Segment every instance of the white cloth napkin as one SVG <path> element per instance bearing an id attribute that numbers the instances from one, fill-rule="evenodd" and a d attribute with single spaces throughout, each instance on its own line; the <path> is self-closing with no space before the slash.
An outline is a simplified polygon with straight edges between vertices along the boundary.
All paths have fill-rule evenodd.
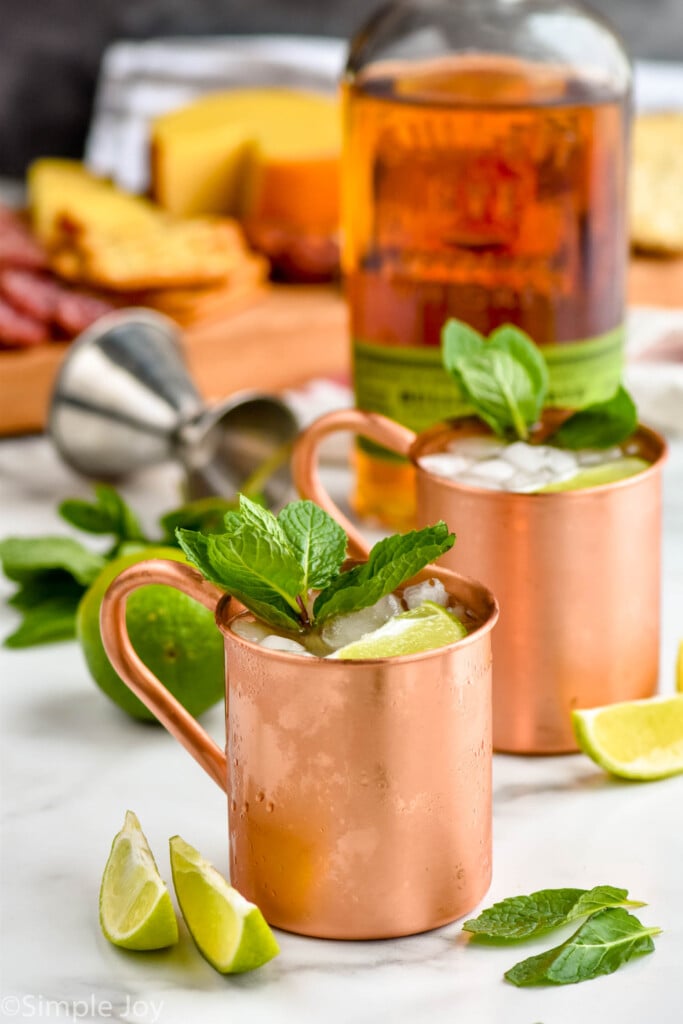
<path id="1" fill-rule="evenodd" d="M 273 86 L 306 88 L 326 92 L 335 92 L 344 63 L 347 45 L 343 40 L 279 36 L 255 36 L 251 37 L 214 37 L 170 38 L 139 42 L 117 42 L 108 48 L 103 58 L 96 94 L 93 118 L 86 146 L 86 162 L 95 173 L 111 178 L 122 188 L 135 192 L 145 192 L 149 184 L 148 142 L 150 121 L 157 116 L 190 102 L 201 94 L 238 87 Z"/>

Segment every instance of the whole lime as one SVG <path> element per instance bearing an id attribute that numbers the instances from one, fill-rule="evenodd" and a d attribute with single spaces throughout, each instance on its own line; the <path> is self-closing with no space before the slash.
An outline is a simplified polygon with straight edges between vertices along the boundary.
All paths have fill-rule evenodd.
<path id="1" fill-rule="evenodd" d="M 212 612 L 171 586 L 152 584 L 141 587 L 130 595 L 127 602 L 126 621 L 131 643 L 143 662 L 192 715 L 199 715 L 222 698 L 224 690 L 224 661 L 222 637 L 215 625 Z M 77 632 L 91 676 L 104 693 L 121 708 L 135 718 L 156 721 L 155 717 L 128 688 L 110 664 L 101 640 L 99 622 L 100 608 L 104 594 L 112 580 L 126 567 L 149 558 L 161 558 L 185 562 L 185 557 L 178 549 L 167 547 L 151 547 L 119 557 L 107 564 L 80 602 L 77 614 Z"/>

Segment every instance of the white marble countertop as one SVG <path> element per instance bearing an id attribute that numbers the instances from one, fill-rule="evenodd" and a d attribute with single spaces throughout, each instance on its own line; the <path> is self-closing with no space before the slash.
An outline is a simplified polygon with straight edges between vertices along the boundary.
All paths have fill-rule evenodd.
<path id="1" fill-rule="evenodd" d="M 91 683 L 76 643 L 65 643 L 15 653 L 0 647 L 2 867 L 2 925 L 0 1018 L 138 1022 L 267 1024 L 378 1024 L 442 1024 L 680 1024 L 683 941 L 683 776 L 654 784 L 627 784 L 609 779 L 585 757 L 526 758 L 495 757 L 494 879 L 487 901 L 544 887 L 620 884 L 650 905 L 641 911 L 642 920 L 662 927 L 655 954 L 638 959 L 616 974 L 573 987 L 517 990 L 503 981 L 503 971 L 522 958 L 556 943 L 554 936 L 518 948 L 469 947 L 457 923 L 428 934 L 394 941 L 358 943 L 323 942 L 280 933 L 281 956 L 253 975 L 220 977 L 197 955 L 185 930 L 173 951 L 151 954 L 126 953 L 110 946 L 99 931 L 97 908 L 99 882 L 112 839 L 129 807 L 137 811 L 166 879 L 170 876 L 166 847 L 168 837 L 178 832 L 225 872 L 227 865 L 226 810 L 223 795 L 163 730 L 137 724 L 117 711 Z M 54 509 L 60 499 L 89 489 L 59 464 L 43 438 L 0 442 L 0 536 L 64 531 Z M 665 531 L 661 690 L 672 691 L 676 647 L 683 628 L 683 440 L 674 441 L 665 474 Z M 148 521 L 176 502 L 177 474 L 170 468 L 147 473 L 123 490 Z M 215 708 L 204 721 L 217 738 L 222 732 L 222 710 Z M 0 636 L 13 626 L 13 612 L 0 607 Z M 11 589 L 2 579 L 0 597 Z"/>

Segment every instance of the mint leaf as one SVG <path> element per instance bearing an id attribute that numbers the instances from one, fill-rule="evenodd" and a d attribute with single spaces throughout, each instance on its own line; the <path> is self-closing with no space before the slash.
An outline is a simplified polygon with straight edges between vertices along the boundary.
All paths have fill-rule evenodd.
<path id="1" fill-rule="evenodd" d="M 276 539 L 266 531 L 238 525 L 231 533 L 216 535 L 177 529 L 176 534 L 180 546 L 192 563 L 209 579 L 225 589 L 265 622 L 275 627 L 287 630 L 300 629 L 298 597 L 302 586 L 302 571 L 293 553 L 283 549 Z"/>
<path id="2" fill-rule="evenodd" d="M 525 332 L 513 325 L 505 324 L 494 330 L 489 336 L 487 343 L 487 347 L 506 352 L 524 367 L 532 383 L 537 400 L 537 406 L 534 418 L 531 423 L 535 422 L 539 415 L 549 387 L 549 375 L 546 362 L 541 352 Z"/>
<path id="3" fill-rule="evenodd" d="M 530 894 L 505 899 L 484 910 L 477 918 L 466 921 L 463 926 L 464 930 L 481 937 L 515 941 L 536 935 L 607 907 L 625 905 L 633 907 L 642 906 L 640 902 L 628 901 L 628 890 L 606 886 L 597 886 L 590 890 L 569 888 L 542 890 Z"/>
<path id="4" fill-rule="evenodd" d="M 620 443 L 632 435 L 637 426 L 637 410 L 632 398 L 624 387 L 620 386 L 614 395 L 606 401 L 589 406 L 573 414 L 555 433 L 551 439 L 552 444 L 574 450 L 584 448 L 607 448 Z"/>
<path id="5" fill-rule="evenodd" d="M 83 592 L 82 587 L 72 591 L 67 588 L 61 592 L 57 591 L 50 596 L 46 596 L 41 602 L 26 608 L 23 620 L 19 627 L 4 639 L 4 645 L 9 648 L 23 648 L 40 644 L 60 641 L 74 638 L 76 634 L 76 611 Z"/>
<path id="6" fill-rule="evenodd" d="M 142 541 L 146 540 L 136 516 L 114 488 L 104 484 L 99 484 L 94 487 L 97 501 L 93 503 L 78 499 L 67 499 L 58 506 L 58 511 L 62 518 L 83 531 L 96 534 L 111 534 L 123 541 Z"/>
<path id="7" fill-rule="evenodd" d="M 29 538 L 11 537 L 0 542 L 0 561 L 5 575 L 16 582 L 23 583 L 40 572 L 61 569 L 68 573 L 80 583 L 86 586 L 93 582 L 105 564 L 106 559 L 86 548 L 76 540 L 66 537 L 50 537 Z"/>
<path id="8" fill-rule="evenodd" d="M 311 501 L 303 500 L 290 503 L 279 514 L 278 521 L 285 535 L 290 548 L 294 551 L 303 571 L 303 594 L 307 595 L 309 589 L 321 589 L 327 586 L 338 573 L 346 555 L 347 537 L 340 525 L 327 513 Z"/>
<path id="9" fill-rule="evenodd" d="M 176 544 L 175 529 L 180 528 L 194 530 L 198 530 L 204 533 L 216 533 L 223 532 L 224 526 L 224 517 L 227 512 L 235 509 L 237 505 L 236 501 L 212 496 L 190 502 L 170 511 L 162 516 L 159 522 L 165 534 L 164 543 Z"/>
<path id="10" fill-rule="evenodd" d="M 505 973 L 505 978 L 516 986 L 525 986 L 547 984 L 573 984 L 613 972 L 635 956 L 652 952 L 655 948 L 651 937 L 660 933 L 660 928 L 647 928 L 635 917 L 622 908 L 608 908 L 598 912 L 591 917 L 564 943 L 541 954 L 522 961 Z"/>
<path id="11" fill-rule="evenodd" d="M 445 367 L 452 375 L 459 379 L 459 361 L 478 355 L 483 349 L 485 343 L 482 335 L 465 323 L 453 318 L 447 321 L 443 327 L 441 336 L 442 348 L 442 360 Z"/>
<path id="12" fill-rule="evenodd" d="M 456 379 L 475 412 L 501 437 L 511 433 L 523 440 L 527 439 L 530 427 L 538 420 L 548 388 L 548 373 L 543 356 L 526 334 L 512 325 L 505 325 L 494 331 L 486 342 L 476 331 L 461 322 L 451 319 L 445 324 L 442 334 L 442 357 L 445 367 Z"/>
<path id="13" fill-rule="evenodd" d="M 318 595 L 313 608 L 315 625 L 319 624 L 333 616 L 359 610 L 372 605 L 413 576 L 426 565 L 450 549 L 455 541 L 455 535 L 450 533 L 444 521 L 436 525 L 402 535 L 398 534 L 384 539 L 374 546 L 370 552 L 367 562 L 339 575 Z"/>
<path id="14" fill-rule="evenodd" d="M 461 384 L 470 403 L 479 417 L 485 421 L 497 435 L 504 436 L 511 431 L 522 440 L 528 439 L 528 427 L 535 422 L 540 412 L 540 402 L 535 393 L 532 380 L 523 366 L 506 351 L 485 348 L 482 352 L 458 363 Z"/>

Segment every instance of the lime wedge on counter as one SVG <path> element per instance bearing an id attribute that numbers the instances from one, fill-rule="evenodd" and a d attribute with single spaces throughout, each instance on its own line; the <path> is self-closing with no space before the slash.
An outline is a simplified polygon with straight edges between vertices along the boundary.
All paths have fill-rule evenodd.
<path id="1" fill-rule="evenodd" d="M 178 942 L 178 928 L 175 913 L 167 887 L 160 876 L 150 848 L 135 814 L 127 810 L 123 829 L 115 836 L 102 879 L 99 901 L 100 924 L 105 937 L 115 945 L 132 950 L 151 950 L 164 948 Z"/>
<path id="2" fill-rule="evenodd" d="M 599 765 L 614 775 L 635 780 L 653 780 L 670 776 L 683 772 L 683 696 L 666 696 L 620 703 L 587 710 L 572 711 L 572 720 L 577 740 L 581 749 Z"/>
<path id="3" fill-rule="evenodd" d="M 574 476 L 567 480 L 561 482 L 550 484 L 538 489 L 537 493 L 549 493 L 582 489 L 615 482 L 637 474 L 649 467 L 650 463 L 642 458 L 630 456 L 582 469 Z"/>
<path id="4" fill-rule="evenodd" d="M 426 600 L 415 609 L 398 614 L 386 622 L 382 626 L 334 652 L 329 659 L 354 660 L 392 657 L 422 652 L 444 646 L 464 638 L 468 634 L 465 626 L 442 606 Z"/>
<path id="5" fill-rule="evenodd" d="M 260 967 L 278 954 L 280 950 L 273 934 L 259 909 L 239 894 L 209 862 L 179 836 L 170 838 L 170 855 L 174 886 L 179 905 L 189 931 L 199 951 L 216 970 L 222 973 L 242 973 Z"/>

